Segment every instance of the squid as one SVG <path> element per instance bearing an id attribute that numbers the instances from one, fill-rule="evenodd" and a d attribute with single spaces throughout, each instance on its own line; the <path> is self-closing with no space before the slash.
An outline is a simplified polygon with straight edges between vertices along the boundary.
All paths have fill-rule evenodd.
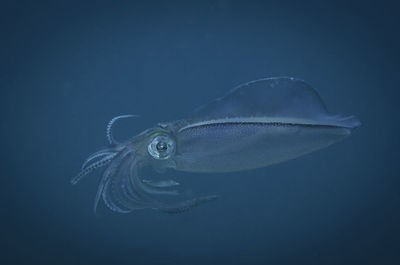
<path id="1" fill-rule="evenodd" d="M 196 109 L 190 118 L 160 123 L 127 140 L 120 142 L 113 137 L 112 128 L 117 120 L 136 117 L 136 115 L 122 115 L 114 118 L 107 124 L 106 133 L 109 146 L 90 155 L 84 162 L 80 171 L 71 181 L 73 185 L 97 169 L 104 168 L 93 206 L 95 211 L 101 199 L 110 210 L 120 213 L 127 213 L 140 209 L 154 209 L 169 213 L 178 213 L 187 211 L 201 204 L 218 199 L 218 195 L 210 195 L 184 200 L 171 201 L 164 196 L 176 196 L 180 193 L 175 189 L 181 184 L 173 180 L 157 180 L 141 177 L 140 169 L 146 166 L 152 167 L 158 172 L 170 169 L 187 172 L 215 173 L 244 171 L 268 166 L 290 160 L 329 146 L 349 136 L 362 123 L 354 116 L 331 115 L 317 92 L 303 80 L 290 77 L 275 77 L 255 80 L 235 87 L 225 95 L 210 102 Z"/>

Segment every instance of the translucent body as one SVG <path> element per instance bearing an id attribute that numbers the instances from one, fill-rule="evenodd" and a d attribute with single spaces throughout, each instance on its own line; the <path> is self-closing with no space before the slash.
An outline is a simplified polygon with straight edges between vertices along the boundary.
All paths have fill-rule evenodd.
<path id="1" fill-rule="evenodd" d="M 169 189 L 178 185 L 173 181 L 156 182 L 148 179 L 142 180 L 139 175 L 139 168 L 149 164 L 159 171 L 169 168 L 191 172 L 231 172 L 258 168 L 289 160 L 328 146 L 350 135 L 352 130 L 361 124 L 354 116 L 343 117 L 331 115 L 314 89 L 303 81 L 292 78 L 279 77 L 253 81 L 234 88 L 228 94 L 197 109 L 191 118 L 162 124 L 147 130 L 123 143 L 118 143 L 112 138 L 111 130 L 113 123 L 120 118 L 132 117 L 125 114 L 112 120 L 107 127 L 108 139 L 113 145 L 90 156 L 84 164 L 82 171 L 71 181 L 74 183 L 98 167 L 108 165 L 105 171 L 96 196 L 95 208 L 101 197 L 111 210 L 123 213 L 138 209 L 153 208 L 171 213 L 186 211 L 202 203 L 216 199 L 216 196 L 206 196 L 184 201 L 172 202 L 160 199 L 158 195 L 176 195 L 178 191 Z"/>
<path id="2" fill-rule="evenodd" d="M 177 134 L 178 144 L 178 151 L 174 159 L 178 170 L 197 172 L 230 172 L 263 167 L 295 158 L 327 146 L 349 135 L 350 129 L 338 127 L 323 126 L 292 125 L 252 123 L 246 123 L 226 124 L 222 123 L 186 129 Z"/>

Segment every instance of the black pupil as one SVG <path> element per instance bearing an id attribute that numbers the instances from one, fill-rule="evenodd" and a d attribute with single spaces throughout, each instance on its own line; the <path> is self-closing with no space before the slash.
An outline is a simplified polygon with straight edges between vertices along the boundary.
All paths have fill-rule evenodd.
<path id="1" fill-rule="evenodd" d="M 163 152 L 167 150 L 167 144 L 164 142 L 161 142 L 157 143 L 156 147 L 159 152 Z"/>

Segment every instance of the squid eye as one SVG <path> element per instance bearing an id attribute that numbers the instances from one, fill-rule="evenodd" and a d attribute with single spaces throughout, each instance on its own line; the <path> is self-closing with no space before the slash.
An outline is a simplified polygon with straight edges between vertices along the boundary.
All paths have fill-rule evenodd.
<path id="1" fill-rule="evenodd" d="M 158 142 L 156 145 L 156 146 L 157 151 L 161 152 L 159 153 L 164 152 L 168 150 L 168 146 L 166 142 Z"/>
<path id="2" fill-rule="evenodd" d="M 153 139 L 150 143 L 147 148 L 149 153 L 153 158 L 163 160 L 163 159 L 167 159 L 172 156 L 175 150 L 175 143 L 170 137 L 161 135 L 162 136 L 157 136 L 153 138 Z"/>

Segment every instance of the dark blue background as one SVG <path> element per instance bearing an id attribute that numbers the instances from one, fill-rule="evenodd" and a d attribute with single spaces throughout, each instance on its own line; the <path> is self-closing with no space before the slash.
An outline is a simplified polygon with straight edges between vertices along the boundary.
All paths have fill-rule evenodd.
<path id="1" fill-rule="evenodd" d="M 341 264 L 400 264 L 399 119 L 400 60 L 399 8 L 394 1 L 313 1 L 203 1 L 135 3 L 131 1 L 81 1 L 3 1 L 0 5 L 0 63 L 1 209 L 0 264 Z M 191 110 L 243 82 L 276 75 L 287 75 L 305 79 L 316 88 L 332 112 L 357 115 L 364 124 L 351 137 L 331 147 L 282 164 L 252 171 L 217 175 L 193 174 L 169 171 L 164 176 L 182 182 L 187 190 L 197 194 L 221 194 L 221 199 L 180 215 L 170 215 L 151 210 L 144 210 L 125 215 L 114 214 L 101 205 L 97 217 L 91 210 L 100 172 L 94 174 L 75 187 L 69 183 L 87 155 L 105 145 L 105 123 L 114 116 L 127 113 L 140 114 L 142 118 L 121 122 L 115 133 L 120 138 L 129 137 L 159 122 L 190 116 Z"/>

